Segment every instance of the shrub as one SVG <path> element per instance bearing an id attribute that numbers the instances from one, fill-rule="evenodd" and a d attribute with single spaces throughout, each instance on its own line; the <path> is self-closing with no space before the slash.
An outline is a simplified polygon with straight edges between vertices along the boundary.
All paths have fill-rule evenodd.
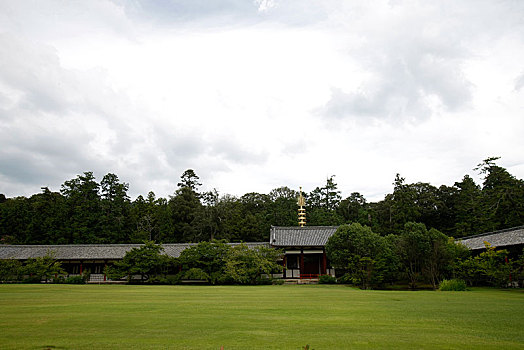
<path id="1" fill-rule="evenodd" d="M 318 283 L 321 284 L 335 284 L 337 283 L 337 279 L 335 277 L 328 275 L 320 275 Z"/>
<path id="2" fill-rule="evenodd" d="M 444 280 L 440 283 L 440 287 L 439 290 L 442 291 L 466 291 L 466 284 L 464 280 L 458 279 L 453 279 L 449 280 Z"/>
<path id="3" fill-rule="evenodd" d="M 38 276 L 31 276 L 24 278 L 22 281 L 22 283 L 27 283 L 31 284 L 36 283 L 41 283 L 41 278 Z"/>
<path id="4" fill-rule="evenodd" d="M 70 276 L 66 278 L 65 277 L 64 283 L 67 284 L 85 284 L 86 282 L 84 276 Z"/>
<path id="5" fill-rule="evenodd" d="M 184 279 L 189 280 L 202 280 L 209 281 L 210 276 L 200 268 L 190 268 L 184 275 Z"/>
<path id="6" fill-rule="evenodd" d="M 256 285 L 273 285 L 272 280 L 271 278 L 263 277 L 258 277 L 255 282 Z"/>

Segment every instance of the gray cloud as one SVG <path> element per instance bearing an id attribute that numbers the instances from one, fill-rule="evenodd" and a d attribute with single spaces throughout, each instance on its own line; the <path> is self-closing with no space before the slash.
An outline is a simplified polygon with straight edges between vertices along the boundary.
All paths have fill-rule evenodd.
<path id="1" fill-rule="evenodd" d="M 229 139 L 218 139 L 211 142 L 208 148 L 211 154 L 218 156 L 227 161 L 238 164 L 260 164 L 265 162 L 268 158 L 267 152 L 259 152 L 250 150 L 244 145 L 239 142 Z"/>
<path id="2" fill-rule="evenodd" d="M 515 85 L 514 89 L 518 91 L 524 87 L 524 73 L 523 73 L 515 79 Z"/>
<path id="3" fill-rule="evenodd" d="M 329 13 L 333 7 L 338 8 L 340 0 L 321 2 L 310 0 L 287 0 L 283 1 L 275 0 L 170 0 L 154 1 L 141 0 L 133 2 L 116 1 L 116 3 L 123 7 L 130 18 L 168 26 L 175 26 L 181 24 L 199 27 L 208 27 L 225 26 L 234 27 L 246 25 L 253 25 L 271 22 L 287 26 L 301 26 L 324 21 L 329 18 Z"/>

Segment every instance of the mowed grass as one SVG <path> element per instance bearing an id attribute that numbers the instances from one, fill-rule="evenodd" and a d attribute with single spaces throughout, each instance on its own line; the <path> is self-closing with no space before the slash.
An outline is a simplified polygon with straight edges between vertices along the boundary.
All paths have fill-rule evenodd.
<path id="1" fill-rule="evenodd" d="M 468 292 L 402 291 L 364 291 L 344 286 L 300 285 L 268 286 L 137 286 L 112 285 L 0 285 L 0 349 L 218 349 L 222 346 L 226 349 L 300 349 L 308 343 L 311 349 L 372 349 L 387 348 L 410 349 L 524 349 L 524 292 L 517 290 L 476 289 Z"/>

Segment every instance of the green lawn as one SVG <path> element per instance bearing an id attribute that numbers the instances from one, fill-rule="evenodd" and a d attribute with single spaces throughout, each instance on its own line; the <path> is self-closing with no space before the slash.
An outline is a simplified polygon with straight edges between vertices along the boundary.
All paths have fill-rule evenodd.
<path id="1" fill-rule="evenodd" d="M 367 349 L 388 348 L 411 349 L 429 348 L 524 349 L 524 292 L 520 290 L 502 290 L 476 289 L 468 292 L 400 291 L 363 291 L 343 286 L 299 285 L 271 286 L 136 286 L 114 285 L 0 285 L 0 349 L 219 349 L 221 345 L 226 349 L 300 349 L 308 343 L 311 349 Z"/>

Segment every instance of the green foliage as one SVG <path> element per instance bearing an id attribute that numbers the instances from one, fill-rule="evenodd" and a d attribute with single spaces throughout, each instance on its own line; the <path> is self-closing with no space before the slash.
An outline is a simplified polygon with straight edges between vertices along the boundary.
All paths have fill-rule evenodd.
<path id="1" fill-rule="evenodd" d="M 410 288 L 416 288 L 418 282 L 420 282 L 427 257 L 430 253 L 431 249 L 431 242 L 426 228 L 424 224 L 410 222 L 405 225 L 404 229 L 399 238 L 397 247 L 399 256 L 409 280 Z"/>
<path id="2" fill-rule="evenodd" d="M 368 226 L 363 226 L 357 223 L 349 225 L 343 225 L 339 227 L 333 236 L 331 236 L 326 245 L 326 252 L 328 257 L 335 268 L 345 273 L 345 277 L 342 281 L 348 281 L 365 289 L 381 285 L 386 281 L 390 279 L 395 272 L 395 257 L 388 241 L 384 238 L 375 233 Z"/>
<path id="3" fill-rule="evenodd" d="M 211 281 L 210 280 L 210 276 L 200 268 L 191 268 L 183 274 L 183 279 L 188 280 L 203 280 L 207 282 Z"/>
<path id="4" fill-rule="evenodd" d="M 276 188 L 267 194 L 250 192 L 238 197 L 212 191 L 201 193 L 199 178 L 191 168 L 182 174 L 177 188 L 169 198 L 156 198 L 153 191 L 131 202 L 127 193 L 130 185 L 121 181 L 116 174 L 108 173 L 98 183 L 92 172 L 87 171 L 63 183 L 59 193 L 43 187 L 42 192 L 29 197 L 8 198 L 0 194 L 0 244 L 51 244 L 138 243 L 148 239 L 163 243 L 196 242 L 216 239 L 231 242 L 267 241 L 271 225 L 282 226 L 293 226 L 297 224 L 296 191 L 284 186 Z M 522 225 L 524 221 L 524 181 L 515 177 L 497 163 L 498 158 L 492 157 L 482 162 L 476 169 L 484 178 L 480 186 L 467 174 L 453 185 L 436 187 L 426 182 L 409 183 L 397 173 L 393 183 L 393 190 L 381 201 L 369 203 L 358 191 L 342 200 L 334 175 L 327 178 L 325 184 L 317 187 L 306 195 L 308 225 L 337 225 L 354 222 L 370 226 L 374 232 L 384 236 L 391 234 L 401 235 L 407 222 L 420 222 L 449 236 L 459 237 Z"/>
<path id="5" fill-rule="evenodd" d="M 489 243 L 485 242 L 486 250 L 479 255 L 477 260 L 479 265 L 480 270 L 487 278 L 488 284 L 499 287 L 507 287 L 510 281 L 511 267 L 510 263 L 508 261 L 508 250 L 496 250 L 496 247 L 491 246 Z"/>
<path id="6" fill-rule="evenodd" d="M 513 263 L 512 268 L 512 272 L 513 282 L 517 285 L 515 286 L 524 287 L 524 247 L 521 254 Z"/>
<path id="7" fill-rule="evenodd" d="M 275 263 L 281 254 L 280 251 L 270 248 L 262 246 L 251 248 L 244 244 L 240 244 L 232 247 L 223 242 L 217 241 L 212 242 L 201 242 L 183 251 L 179 258 L 179 262 L 182 268 L 182 279 L 190 279 L 205 280 L 212 284 L 236 283 L 237 284 L 256 284 L 265 283 L 266 276 L 271 276 L 271 274 L 281 271 L 281 266 Z M 270 278 L 266 281 L 271 283 Z"/>
<path id="8" fill-rule="evenodd" d="M 22 276 L 22 264 L 18 260 L 4 259 L 0 259 L 0 282 L 4 282 L 19 281 Z"/>
<path id="9" fill-rule="evenodd" d="M 442 280 L 442 281 L 439 286 L 439 290 L 442 291 L 466 291 L 466 284 L 464 280 L 456 279 L 453 279 L 449 280 Z"/>
<path id="10" fill-rule="evenodd" d="M 24 265 L 21 270 L 22 274 L 29 276 L 28 280 L 35 282 L 39 282 L 43 280 L 47 282 L 47 281 L 56 276 L 65 274 L 65 272 L 62 268 L 60 262 L 56 261 L 52 252 L 48 252 L 45 256 L 41 257 L 33 258 L 29 258 Z"/>
<path id="11" fill-rule="evenodd" d="M 179 257 L 179 262 L 184 272 L 195 268 L 202 270 L 208 277 L 206 279 L 213 284 L 220 283 L 224 277 L 224 272 L 225 262 L 229 252 L 230 247 L 224 241 L 216 241 L 212 242 L 201 242 L 184 250 Z"/>
<path id="12" fill-rule="evenodd" d="M 174 258 L 161 254 L 162 246 L 151 241 L 147 241 L 139 248 L 134 248 L 125 254 L 122 260 L 115 263 L 114 266 L 106 268 L 105 272 L 110 279 L 117 280 L 126 277 L 127 281 L 131 282 L 133 276 L 138 275 L 141 282 L 146 282 L 152 277 L 159 275 L 167 275 L 175 264 Z"/>
<path id="13" fill-rule="evenodd" d="M 446 276 L 451 276 L 453 268 L 453 263 L 455 260 L 458 249 L 453 239 L 448 237 L 439 231 L 432 228 L 428 231 L 428 235 L 430 246 L 423 270 L 433 286 L 435 290 L 442 279 Z"/>
<path id="14" fill-rule="evenodd" d="M 84 276 L 69 276 L 63 280 L 63 283 L 66 284 L 85 284 L 86 282 L 86 278 L 85 280 Z"/>
<path id="15" fill-rule="evenodd" d="M 508 287 L 511 281 L 512 272 L 518 271 L 517 267 L 522 261 L 518 259 L 514 262 L 508 258 L 508 250 L 498 250 L 485 241 L 486 250 L 475 257 L 469 257 L 461 261 L 457 265 L 457 276 L 465 280 L 470 285 L 488 285 L 498 287 Z"/>
<path id="16" fill-rule="evenodd" d="M 321 284 L 335 284 L 337 283 L 337 279 L 335 277 L 328 275 L 320 275 L 318 283 Z"/>
<path id="17" fill-rule="evenodd" d="M 261 284 L 264 280 L 263 276 L 266 275 L 267 282 L 271 283 L 270 276 L 274 273 L 282 272 L 282 267 L 277 264 L 277 260 L 282 253 L 275 249 L 262 246 L 251 248 L 244 244 L 240 244 L 231 248 L 226 259 L 225 264 L 224 271 L 226 278 L 231 280 L 235 283 L 242 284 Z"/>

